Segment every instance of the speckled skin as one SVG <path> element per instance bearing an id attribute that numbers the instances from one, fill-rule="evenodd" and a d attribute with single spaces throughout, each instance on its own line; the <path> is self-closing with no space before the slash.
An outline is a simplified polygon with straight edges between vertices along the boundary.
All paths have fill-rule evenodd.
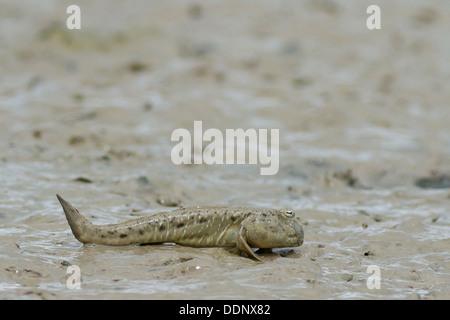
<path id="1" fill-rule="evenodd" d="M 123 222 L 118 224 L 102 225 L 93 225 L 70 204 L 57 194 L 73 233 L 80 242 L 87 244 L 91 243 L 109 245 L 122 245 L 173 242 L 178 244 L 196 247 L 235 247 L 247 253 L 251 258 L 261 261 L 250 248 L 269 248 L 292 247 L 302 245 L 304 236 L 303 229 L 295 219 L 292 211 L 265 209 L 260 209 L 245 207 L 191 207 L 178 209 L 171 212 L 163 212 L 152 215 Z"/>

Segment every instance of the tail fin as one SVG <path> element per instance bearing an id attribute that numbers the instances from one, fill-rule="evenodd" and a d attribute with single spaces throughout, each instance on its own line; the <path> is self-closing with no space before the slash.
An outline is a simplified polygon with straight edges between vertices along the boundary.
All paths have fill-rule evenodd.
<path id="1" fill-rule="evenodd" d="M 64 211 L 69 224 L 76 239 L 83 243 L 92 243 L 87 236 L 89 234 L 89 230 L 93 228 L 93 224 L 86 219 L 82 214 L 80 214 L 78 210 L 65 200 L 59 195 L 56 195 Z"/>

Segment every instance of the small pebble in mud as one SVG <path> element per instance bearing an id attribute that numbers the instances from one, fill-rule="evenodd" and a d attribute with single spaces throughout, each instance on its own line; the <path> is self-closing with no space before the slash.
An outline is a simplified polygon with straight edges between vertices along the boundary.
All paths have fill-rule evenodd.
<path id="1" fill-rule="evenodd" d="M 147 102 L 143 104 L 143 110 L 146 112 L 151 111 L 153 108 L 153 104 L 151 102 Z"/>
<path id="2" fill-rule="evenodd" d="M 358 213 L 366 216 L 370 216 L 369 215 L 365 210 L 358 210 Z"/>
<path id="3" fill-rule="evenodd" d="M 142 186 L 146 186 L 150 185 L 150 182 L 146 176 L 141 176 L 137 178 L 137 181 L 136 179 L 138 185 Z"/>
<path id="4" fill-rule="evenodd" d="M 87 184 L 93 183 L 93 180 L 83 177 L 79 177 L 75 179 L 72 181 L 84 183 L 89 183 Z"/>
<path id="5" fill-rule="evenodd" d="M 353 275 L 351 274 L 342 274 L 342 279 L 348 282 L 351 282 L 349 281 L 353 280 Z"/>
<path id="6" fill-rule="evenodd" d="M 148 67 L 147 65 L 139 61 L 131 61 L 128 66 L 128 70 L 132 72 L 140 72 L 144 71 L 149 68 Z"/>
<path id="7" fill-rule="evenodd" d="M 65 260 L 64 259 L 61 263 L 62 266 L 71 266 L 71 263 L 69 261 Z"/>
<path id="8" fill-rule="evenodd" d="M 372 216 L 372 219 L 376 222 L 381 222 L 385 220 L 385 219 L 382 215 L 378 214 L 376 214 Z"/>
<path id="9" fill-rule="evenodd" d="M 109 155 L 105 154 L 106 155 L 101 156 L 98 158 L 96 159 L 98 160 L 107 162 L 111 161 L 111 157 Z"/>
<path id="10" fill-rule="evenodd" d="M 80 103 L 84 101 L 85 100 L 85 96 L 81 93 L 76 93 L 72 95 L 73 100 Z"/>
<path id="11" fill-rule="evenodd" d="M 180 205 L 181 201 L 179 200 L 177 200 L 168 195 L 158 195 L 157 200 L 156 198 L 157 203 L 163 206 L 170 207 L 175 207 Z"/>
<path id="12" fill-rule="evenodd" d="M 331 0 L 310 0 L 307 4 L 317 11 L 323 12 L 332 15 L 338 14 L 340 9 L 339 5 L 335 2 Z"/>
<path id="13" fill-rule="evenodd" d="M 4 269 L 7 271 L 19 275 L 25 275 L 29 276 L 33 278 L 38 278 L 42 277 L 42 274 L 38 272 L 28 268 L 21 270 L 13 266 L 9 267 Z"/>
<path id="14" fill-rule="evenodd" d="M 419 25 L 429 25 L 435 22 L 439 16 L 438 12 L 435 9 L 431 8 L 424 8 L 426 9 L 422 9 L 418 12 L 412 17 L 413 22 Z"/>
<path id="15" fill-rule="evenodd" d="M 428 188 L 433 189 L 441 189 L 450 188 L 450 175 L 446 174 L 438 173 L 440 172 L 433 171 L 430 176 L 426 177 L 423 177 L 416 180 L 415 185 L 418 187 L 428 189 Z"/>
<path id="16" fill-rule="evenodd" d="M 301 52 L 299 44 L 295 42 L 291 41 L 288 41 L 290 42 L 286 42 L 280 49 L 280 52 L 285 55 L 296 55 L 300 53 Z"/>
<path id="17" fill-rule="evenodd" d="M 75 145 L 80 144 L 85 142 L 87 140 L 84 137 L 80 136 L 74 136 L 70 137 L 69 141 L 69 145 Z"/>
<path id="18" fill-rule="evenodd" d="M 194 19 L 198 19 L 202 18 L 203 12 L 203 7 L 199 4 L 191 4 L 187 9 L 187 13 L 190 18 Z"/>
<path id="19" fill-rule="evenodd" d="M 278 251 L 279 255 L 282 257 L 294 258 L 298 258 L 302 256 L 302 254 L 292 249 L 288 249 L 286 250 L 282 250 Z"/>
<path id="20" fill-rule="evenodd" d="M 40 139 L 42 136 L 42 132 L 39 130 L 34 130 L 32 134 L 35 139 Z"/>
<path id="21" fill-rule="evenodd" d="M 367 229 L 368 228 L 368 224 L 366 223 L 362 223 L 362 225 L 363 229 Z"/>
<path id="22" fill-rule="evenodd" d="M 39 272 L 29 269 L 23 269 L 23 271 L 26 272 L 24 273 L 34 277 L 42 277 L 42 273 L 41 275 Z"/>
<path id="23" fill-rule="evenodd" d="M 295 87 L 305 87 L 311 85 L 313 83 L 311 79 L 306 78 L 302 77 L 296 77 L 291 80 L 291 84 Z"/>

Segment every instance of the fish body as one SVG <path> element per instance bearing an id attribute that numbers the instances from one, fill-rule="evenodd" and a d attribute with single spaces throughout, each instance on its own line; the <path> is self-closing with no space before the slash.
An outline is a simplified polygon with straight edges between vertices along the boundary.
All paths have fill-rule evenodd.
<path id="1" fill-rule="evenodd" d="M 152 215 L 126 221 L 118 224 L 100 225 L 94 225 L 89 221 L 75 208 L 60 196 L 56 195 L 62 206 L 69 224 L 75 237 L 81 242 L 87 244 L 120 245 L 161 243 L 170 242 L 193 247 L 235 247 L 247 253 L 251 258 L 261 261 L 250 248 L 270 248 L 293 247 L 303 245 L 304 231 L 294 217 L 294 213 L 288 210 L 264 209 L 245 207 L 226 207 L 204 206 L 180 208 L 170 212 L 162 212 Z"/>

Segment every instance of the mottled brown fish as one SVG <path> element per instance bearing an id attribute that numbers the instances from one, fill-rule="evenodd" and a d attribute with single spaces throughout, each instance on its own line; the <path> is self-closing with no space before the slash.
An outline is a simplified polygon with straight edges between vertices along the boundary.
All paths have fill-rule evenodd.
<path id="1" fill-rule="evenodd" d="M 196 247 L 236 247 L 252 258 L 261 261 L 261 260 L 250 248 L 276 248 L 301 246 L 304 238 L 304 233 L 302 228 L 296 220 L 292 211 L 243 207 L 194 207 L 182 208 L 169 212 L 163 212 L 115 224 L 103 225 L 95 225 L 90 222 L 75 208 L 61 197 L 56 195 L 62 206 L 69 224 L 75 237 L 81 242 L 87 244 L 121 245 L 162 243 L 169 242 Z"/>

